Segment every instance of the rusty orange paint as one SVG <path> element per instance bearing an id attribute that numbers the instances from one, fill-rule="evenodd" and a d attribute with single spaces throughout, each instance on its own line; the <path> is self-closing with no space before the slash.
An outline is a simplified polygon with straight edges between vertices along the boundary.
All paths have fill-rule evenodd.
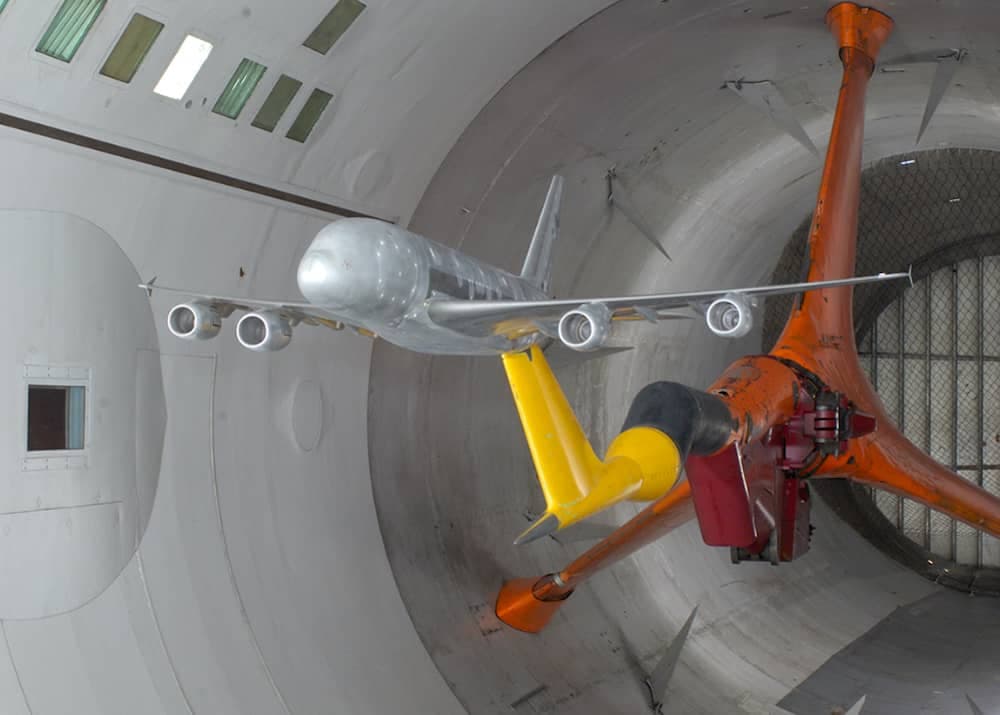
<path id="1" fill-rule="evenodd" d="M 776 357 L 791 361 L 820 377 L 831 389 L 846 394 L 860 409 L 877 417 L 878 429 L 870 435 L 849 442 L 847 452 L 825 461 L 813 477 L 844 477 L 910 498 L 996 536 L 1000 536 L 1000 499 L 945 468 L 906 439 L 893 424 L 863 370 L 857 354 L 853 318 L 853 287 L 809 291 L 801 297 L 769 357 L 745 358 L 756 365 Z M 826 21 L 840 44 L 843 78 L 809 239 L 809 281 L 820 281 L 853 276 L 855 265 L 866 89 L 880 48 L 892 30 L 892 21 L 880 12 L 842 2 L 829 10 Z M 744 427 L 744 438 L 758 435 L 761 422 L 771 425 L 792 415 L 775 395 L 787 392 L 787 381 L 771 374 L 763 379 L 717 382 L 712 388 L 725 390 L 735 415 L 753 423 L 753 432 Z"/>
<path id="2" fill-rule="evenodd" d="M 800 298 L 770 355 L 745 357 L 732 364 L 710 388 L 726 401 L 738 424 L 729 442 L 747 442 L 763 437 L 772 426 L 787 421 L 794 413 L 798 380 L 791 362 L 818 376 L 831 388 L 846 395 L 862 410 L 876 416 L 879 428 L 869 436 L 849 441 L 848 451 L 823 463 L 813 478 L 844 477 L 905 496 L 1000 537 L 1000 499 L 949 471 L 911 443 L 894 427 L 862 369 L 856 350 L 852 309 L 853 287 L 843 287 L 807 292 Z M 892 30 L 893 20 L 878 11 L 842 1 L 828 10 L 826 20 L 837 42 L 844 71 L 809 239 L 809 282 L 854 276 L 857 233 L 866 90 L 880 49 Z M 541 578 L 512 581 L 505 585 L 496 611 L 504 622 L 531 633 L 541 631 L 577 584 L 694 517 L 689 485 L 685 481 L 559 572 Z"/>

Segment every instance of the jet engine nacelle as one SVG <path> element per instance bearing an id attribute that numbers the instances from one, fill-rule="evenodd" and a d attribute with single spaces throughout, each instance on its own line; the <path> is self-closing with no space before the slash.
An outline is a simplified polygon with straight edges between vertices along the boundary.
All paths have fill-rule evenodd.
<path id="1" fill-rule="evenodd" d="M 222 318 L 218 311 L 209 305 L 197 302 L 176 305 L 170 311 L 167 318 L 168 328 L 173 335 L 186 340 L 207 339 L 215 337 L 219 332 L 222 325 Z"/>
<path id="2" fill-rule="evenodd" d="M 590 351 L 595 350 L 603 346 L 611 334 L 611 311 L 606 305 L 599 303 L 590 303 L 565 313 L 560 320 L 558 326 L 558 337 L 569 348 L 579 351 Z"/>
<path id="3" fill-rule="evenodd" d="M 706 319 L 709 329 L 717 336 L 729 338 L 738 338 L 747 335 L 753 327 L 753 306 L 750 300 L 738 294 L 729 294 L 712 302 L 706 312 Z"/>
<path id="4" fill-rule="evenodd" d="M 248 313 L 241 317 L 236 326 L 236 336 L 239 344 L 250 350 L 260 352 L 268 352 L 280 350 L 288 345 L 292 336 L 292 329 L 288 320 L 278 313 L 269 311 L 258 311 Z"/>

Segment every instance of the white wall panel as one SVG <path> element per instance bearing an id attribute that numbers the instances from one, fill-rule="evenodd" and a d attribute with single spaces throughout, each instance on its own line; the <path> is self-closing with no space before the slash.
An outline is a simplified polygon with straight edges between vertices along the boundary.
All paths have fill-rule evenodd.
<path id="1" fill-rule="evenodd" d="M 143 570 L 150 592 L 150 600 L 180 682 L 195 712 L 243 715 L 274 713 L 283 711 L 257 653 L 233 583 L 217 507 L 213 467 L 211 413 L 216 365 L 214 359 L 163 355 L 165 386 L 172 398 L 160 492 L 152 526 L 154 533 L 142 546 Z"/>
<path id="2" fill-rule="evenodd" d="M 53 715 L 79 712 L 103 713 L 104 709 L 89 669 L 89 659 L 106 656 L 100 651 L 82 650 L 73 626 L 71 613 L 33 621 L 5 621 L 5 629 L 13 660 L 33 715 Z M 127 640 L 113 644 L 114 660 L 123 664 L 128 661 L 127 653 L 134 645 Z"/>
<path id="3" fill-rule="evenodd" d="M 8 647 L 5 633 L 0 632 L 3 637 L 0 641 L 0 712 L 12 715 L 30 715 L 24 693 Z"/>
<path id="4" fill-rule="evenodd" d="M 151 302 L 166 363 L 167 441 L 163 452 L 162 479 L 140 555 L 108 590 L 84 608 L 60 619 L 6 623 L 33 715 L 130 713 L 281 713 L 285 711 L 268 679 L 269 668 L 292 713 L 365 712 L 369 697 L 387 712 L 416 702 L 424 712 L 455 713 L 455 701 L 415 635 L 388 568 L 373 511 L 364 436 L 369 342 L 355 335 L 298 329 L 292 347 L 277 355 L 248 355 L 236 347 L 230 322 L 215 342 L 185 344 L 166 333 L 164 317 L 172 301 L 156 292 Z M 133 169 L 125 163 L 0 130 L 0 152 L 22 172 L 0 176 L 0 207 L 41 207 L 79 215 L 109 232 L 144 276 L 160 275 L 160 282 L 237 295 L 254 291 L 273 298 L 299 299 L 293 276 L 301 251 L 327 219 L 314 212 L 276 209 L 272 204 L 205 184 Z M 319 446 L 306 458 L 296 456 L 287 401 L 272 403 L 267 374 L 274 370 L 277 401 L 305 377 L 321 385 L 328 414 Z M 211 434 L 228 416 L 235 429 L 224 449 L 243 449 L 256 466 L 245 472 L 243 460 L 217 459 L 223 522 L 219 521 L 212 470 Z M 0 660 L 0 712 L 18 713 L 16 681 Z M 221 394 L 213 390 L 210 369 L 217 358 L 225 387 Z M 230 575 L 224 552 L 223 533 L 238 565 Z M 114 695 L 114 676 L 136 684 Z M 387 673 L 406 673 L 399 684 L 386 687 Z M 145 387 L 129 398 L 141 412 Z M 244 492 L 260 489 L 264 497 L 248 500 Z M 157 422 L 163 415 L 143 414 L 137 419 Z M 140 352 L 139 376 L 149 374 Z M 246 615 L 236 594 L 244 596 Z"/>

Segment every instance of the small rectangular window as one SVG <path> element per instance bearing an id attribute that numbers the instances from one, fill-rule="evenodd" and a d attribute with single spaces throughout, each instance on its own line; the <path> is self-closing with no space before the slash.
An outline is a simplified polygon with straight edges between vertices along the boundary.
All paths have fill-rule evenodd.
<path id="1" fill-rule="evenodd" d="M 316 27 L 303 43 L 305 47 L 325 55 L 365 9 L 366 5 L 359 0 L 339 0 L 334 7 Z"/>
<path id="2" fill-rule="evenodd" d="M 100 70 L 100 74 L 128 84 L 131 81 L 164 27 L 162 23 L 137 13 L 132 18 Z"/>
<path id="3" fill-rule="evenodd" d="M 308 138 L 315 125 L 334 95 L 318 89 L 314 89 L 286 135 L 290 139 L 304 143 Z"/>
<path id="4" fill-rule="evenodd" d="M 64 0 L 58 11 L 36 47 L 37 52 L 64 62 L 70 62 L 73 58 L 105 5 L 107 0 Z"/>
<path id="5" fill-rule="evenodd" d="M 277 81 L 252 122 L 253 126 L 268 132 L 273 131 L 303 83 L 282 73 Z"/>
<path id="6" fill-rule="evenodd" d="M 27 447 L 28 451 L 82 450 L 84 446 L 85 406 L 86 387 L 81 386 L 28 385 Z"/>
<path id="7" fill-rule="evenodd" d="M 235 120 L 239 115 L 267 70 L 266 66 L 245 58 L 240 63 L 213 108 L 213 112 L 227 117 Z"/>
<path id="8" fill-rule="evenodd" d="M 179 100 L 184 96 L 213 49 L 213 44 L 189 34 L 184 40 L 155 87 L 154 92 L 166 97 Z"/>

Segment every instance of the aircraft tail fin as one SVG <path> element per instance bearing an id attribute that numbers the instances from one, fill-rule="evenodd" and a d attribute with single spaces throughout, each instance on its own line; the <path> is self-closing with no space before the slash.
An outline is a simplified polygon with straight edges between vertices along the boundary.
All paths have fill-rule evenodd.
<path id="1" fill-rule="evenodd" d="M 563 176 L 556 175 L 552 178 L 520 276 L 539 287 L 543 292 L 548 293 L 551 275 L 552 249 L 559 232 L 559 216 L 564 183 Z"/>
<path id="2" fill-rule="evenodd" d="M 546 510 L 514 543 L 523 544 L 551 534 L 623 500 L 647 501 L 661 497 L 675 485 L 680 475 L 681 457 L 677 447 L 667 435 L 651 427 L 635 427 L 621 433 L 612 443 L 603 461 L 595 454 L 574 413 L 540 349 L 534 345 L 529 351 L 503 354 L 502 359 L 546 503 Z"/>

